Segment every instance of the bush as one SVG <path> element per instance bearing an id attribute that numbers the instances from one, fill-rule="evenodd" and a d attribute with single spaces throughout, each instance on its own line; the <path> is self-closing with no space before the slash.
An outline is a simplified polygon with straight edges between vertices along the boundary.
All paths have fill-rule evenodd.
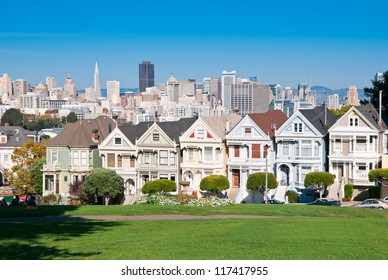
<path id="1" fill-rule="evenodd" d="M 258 190 L 262 192 L 264 192 L 266 183 L 265 184 L 266 178 L 266 173 L 264 172 L 257 172 L 255 173 L 249 174 L 247 181 L 247 189 L 252 190 Z M 273 173 L 267 173 L 267 188 L 270 189 L 274 189 L 277 187 L 277 183 L 276 178 Z"/>
<path id="2" fill-rule="evenodd" d="M 294 191 L 290 190 L 289 190 L 286 192 L 286 196 L 288 196 L 288 202 L 291 203 L 297 203 L 298 201 L 298 193 Z"/>
<path id="3" fill-rule="evenodd" d="M 159 179 L 151 181 L 145 183 L 142 189 L 142 193 L 146 194 L 159 193 L 164 193 L 169 192 L 176 191 L 177 187 L 175 182 L 171 180 L 163 179 Z"/>
<path id="4" fill-rule="evenodd" d="M 233 205 L 233 201 L 227 199 L 219 198 L 215 196 L 205 197 L 199 198 L 188 196 L 176 195 L 178 196 L 166 196 L 162 194 L 150 194 L 146 196 L 139 199 L 135 204 L 147 204 L 167 206 L 183 205 L 192 207 L 197 206 L 197 207 L 204 206 L 209 206 L 213 207 Z"/>
<path id="5" fill-rule="evenodd" d="M 345 184 L 344 189 L 344 195 L 346 199 L 350 198 L 350 200 L 344 200 L 346 201 L 350 201 L 353 196 L 353 191 L 354 189 L 352 184 Z"/>
<path id="6" fill-rule="evenodd" d="M 210 191 L 214 193 L 216 193 L 219 191 L 225 190 L 229 188 L 229 182 L 227 178 L 225 176 L 221 175 L 209 175 L 201 180 L 200 185 L 200 189 L 206 191 Z"/>
<path id="7" fill-rule="evenodd" d="M 378 186 L 374 186 L 369 188 L 369 193 L 371 198 L 380 198 L 380 192 L 381 188 Z"/>
<path id="8" fill-rule="evenodd" d="M 51 205 L 56 205 L 58 202 L 57 196 L 54 194 L 48 194 L 50 195 L 46 195 L 42 197 L 42 204 Z"/>

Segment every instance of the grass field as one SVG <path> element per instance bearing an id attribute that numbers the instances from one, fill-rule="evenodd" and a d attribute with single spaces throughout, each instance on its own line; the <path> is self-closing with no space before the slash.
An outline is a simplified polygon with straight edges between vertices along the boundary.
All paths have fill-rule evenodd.
<path id="1" fill-rule="evenodd" d="M 138 220 L 140 221 L 74 220 L 43 222 L 2 222 L 0 218 L 1 259 L 89 259 L 118 260 L 153 259 L 168 260 L 191 259 L 268 259 L 283 260 L 292 259 L 311 260 L 315 259 L 346 260 L 368 259 L 373 260 L 388 260 L 388 211 L 349 208 L 343 207 L 319 207 L 299 205 L 237 205 L 219 208 L 162 207 L 147 205 L 134 205 L 132 206 L 89 206 L 73 207 L 65 206 L 41 207 L 33 212 L 20 208 L 4 207 L 0 208 L 0 217 L 21 216 L 43 216 L 132 215 L 163 214 L 187 214 L 191 215 L 228 214 L 275 216 L 284 216 L 284 218 L 250 219 L 172 220 L 162 221 Z"/>

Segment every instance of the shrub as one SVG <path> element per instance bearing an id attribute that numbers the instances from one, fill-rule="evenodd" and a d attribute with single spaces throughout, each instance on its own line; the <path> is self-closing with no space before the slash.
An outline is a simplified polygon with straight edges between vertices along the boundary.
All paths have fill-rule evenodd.
<path id="1" fill-rule="evenodd" d="M 214 193 L 218 192 L 219 191 L 225 190 L 229 188 L 229 182 L 227 178 L 225 176 L 221 175 L 209 175 L 201 180 L 200 185 L 200 189 L 206 191 L 210 191 Z"/>
<path id="2" fill-rule="evenodd" d="M 178 196 L 166 196 L 162 194 L 150 194 L 141 198 L 134 203 L 137 204 L 147 204 L 167 206 L 183 205 L 192 207 L 197 206 L 197 207 L 204 206 L 209 206 L 213 207 L 233 205 L 233 201 L 227 199 L 219 198 L 215 196 L 205 197 L 199 198 L 188 196 L 176 195 Z"/>
<path id="3" fill-rule="evenodd" d="M 374 186 L 369 188 L 369 193 L 371 198 L 380 198 L 380 192 L 381 188 L 377 186 Z"/>
<path id="4" fill-rule="evenodd" d="M 353 196 L 353 191 L 354 189 L 352 184 L 345 184 L 344 189 L 344 195 L 346 199 L 349 198 L 351 199 L 349 200 L 344 200 L 346 201 L 350 201 Z"/>
<path id="5" fill-rule="evenodd" d="M 147 194 L 169 192 L 176 191 L 176 184 L 174 181 L 165 179 L 158 179 L 156 180 L 150 181 L 145 183 L 142 189 L 142 193 Z"/>
<path id="6" fill-rule="evenodd" d="M 247 189 L 252 190 L 258 190 L 262 192 L 264 192 L 265 187 L 266 173 L 264 172 L 257 172 L 255 173 L 249 174 L 247 181 Z M 274 189 L 277 187 L 277 183 L 276 178 L 273 173 L 267 173 L 267 188 L 270 189 Z"/>
<path id="7" fill-rule="evenodd" d="M 286 196 L 288 196 L 288 202 L 291 203 L 297 203 L 298 199 L 298 193 L 294 191 L 290 190 L 289 189 L 286 193 Z"/>
<path id="8" fill-rule="evenodd" d="M 50 195 L 46 195 L 42 197 L 42 204 L 52 205 L 56 205 L 58 201 L 57 196 L 54 194 L 48 194 Z"/>

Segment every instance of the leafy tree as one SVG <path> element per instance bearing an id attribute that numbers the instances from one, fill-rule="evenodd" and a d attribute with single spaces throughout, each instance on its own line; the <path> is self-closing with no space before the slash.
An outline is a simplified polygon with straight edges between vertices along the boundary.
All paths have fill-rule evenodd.
<path id="1" fill-rule="evenodd" d="M 117 174 L 114 170 L 103 168 L 97 168 L 93 170 L 86 178 L 84 183 L 83 192 L 90 197 L 96 196 L 104 198 L 104 204 L 108 205 L 111 198 L 115 198 L 124 192 L 124 181 L 122 177 Z"/>
<path id="2" fill-rule="evenodd" d="M 31 183 L 33 191 L 36 194 L 38 194 L 42 195 L 43 189 L 43 173 L 42 171 L 44 163 L 45 165 L 46 160 L 45 158 L 39 159 L 41 160 L 36 161 L 30 165 L 29 169 L 31 177 Z"/>
<path id="3" fill-rule="evenodd" d="M 174 181 L 165 179 L 160 179 L 151 181 L 145 183 L 142 189 L 142 193 L 146 193 L 144 194 L 151 193 L 156 193 L 169 192 L 176 191 L 176 184 Z"/>
<path id="4" fill-rule="evenodd" d="M 344 115 L 350 108 L 352 108 L 353 105 L 345 105 L 343 106 L 339 109 L 333 109 L 329 110 L 337 117 L 340 117 Z"/>
<path id="5" fill-rule="evenodd" d="M 228 189 L 230 186 L 228 179 L 225 176 L 221 175 L 210 175 L 208 176 L 203 178 L 200 183 L 200 188 L 201 190 L 210 191 L 214 193 L 216 193 L 219 191 Z"/>
<path id="6" fill-rule="evenodd" d="M 378 169 L 374 169 L 370 171 L 369 170 L 368 177 L 369 181 L 373 182 L 374 181 L 378 181 L 386 184 L 388 181 L 388 168 L 376 168 Z"/>
<path id="7" fill-rule="evenodd" d="M 16 148 L 13 153 L 11 159 L 14 165 L 11 169 L 4 169 L 4 176 L 7 180 L 11 186 L 16 188 L 16 193 L 19 194 L 29 193 L 33 193 L 34 191 L 31 178 L 31 174 L 29 169 L 32 164 L 42 159 L 46 156 L 46 146 L 44 141 L 36 143 L 31 140 L 27 140 L 20 148 Z"/>
<path id="8" fill-rule="evenodd" d="M 372 80 L 372 87 L 365 87 L 364 90 L 365 94 L 370 97 L 373 104 L 377 107 L 379 102 L 379 92 L 382 91 L 382 104 L 383 108 L 386 108 L 388 103 L 388 71 L 384 72 L 382 81 L 380 81 Z"/>
<path id="9" fill-rule="evenodd" d="M 321 199 L 322 197 L 323 189 L 333 184 L 334 182 L 334 175 L 328 172 L 311 172 L 306 175 L 304 182 L 304 186 L 307 187 L 311 187 L 319 190 L 320 196 Z"/>
<path id="10" fill-rule="evenodd" d="M 7 123 L 11 126 L 22 126 L 23 124 L 23 115 L 19 109 L 11 108 L 4 112 L 4 114 L 1 119 L 1 125 L 5 126 L 5 123 Z"/>
<path id="11" fill-rule="evenodd" d="M 265 197 L 266 195 L 265 191 L 266 181 L 266 173 L 264 172 L 257 172 L 249 175 L 247 181 L 247 189 L 252 190 L 257 190 L 264 194 Z M 268 172 L 267 175 L 267 189 L 274 189 L 277 187 L 277 183 L 275 175 L 272 173 Z"/>
<path id="12" fill-rule="evenodd" d="M 71 112 L 67 115 L 66 120 L 68 123 L 75 123 L 78 119 L 75 113 L 73 112 Z"/>
<path id="13" fill-rule="evenodd" d="M 73 205 L 86 204 L 91 203 L 96 200 L 95 199 L 93 200 L 90 199 L 90 196 L 89 196 L 83 191 L 84 183 L 78 180 L 69 184 L 70 204 Z"/>

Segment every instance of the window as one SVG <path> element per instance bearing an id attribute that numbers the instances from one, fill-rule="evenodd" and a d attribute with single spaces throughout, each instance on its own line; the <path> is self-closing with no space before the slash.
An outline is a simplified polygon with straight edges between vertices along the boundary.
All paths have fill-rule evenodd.
<path id="1" fill-rule="evenodd" d="M 267 157 L 268 153 L 268 145 L 265 145 L 264 148 L 264 152 L 263 150 L 264 154 L 265 155 L 263 155 L 265 159 Z"/>
<path id="2" fill-rule="evenodd" d="M 301 175 L 301 181 L 299 182 L 304 182 L 306 175 L 311 172 L 311 167 L 309 166 L 302 166 Z"/>
<path id="3" fill-rule="evenodd" d="M 205 135 L 205 130 L 203 129 L 198 129 L 197 132 L 197 138 L 200 139 L 204 139 Z"/>
<path id="4" fill-rule="evenodd" d="M 252 132 L 252 128 L 250 127 L 246 127 L 245 130 L 245 134 L 251 134 Z"/>
<path id="5" fill-rule="evenodd" d="M 213 161 L 213 148 L 211 147 L 205 147 L 204 152 L 205 152 L 204 157 L 204 161 Z"/>
<path id="6" fill-rule="evenodd" d="M 122 167 L 122 155 L 118 155 L 117 158 L 117 167 Z"/>
<path id="7" fill-rule="evenodd" d="M 52 164 L 54 164 L 58 163 L 58 151 L 52 151 Z"/>
<path id="8" fill-rule="evenodd" d="M 160 139 L 160 135 L 158 134 L 153 134 L 153 141 L 159 141 Z"/>
<path id="9" fill-rule="evenodd" d="M 88 156 L 87 151 L 82 151 L 81 154 L 81 166 L 87 166 L 87 162 Z"/>
<path id="10" fill-rule="evenodd" d="M 260 144 L 252 144 L 252 158 L 261 158 Z"/>
<path id="11" fill-rule="evenodd" d="M 303 140 L 302 143 L 301 152 L 301 156 L 311 156 L 311 141 L 309 141 Z"/>
<path id="12" fill-rule="evenodd" d="M 240 156 L 240 146 L 236 145 L 234 147 L 234 156 L 235 158 L 239 158 Z"/>
<path id="13" fill-rule="evenodd" d="M 302 131 L 302 123 L 294 123 L 294 132 L 301 133 L 302 133 L 303 129 Z"/>
<path id="14" fill-rule="evenodd" d="M 64 176 L 64 182 L 67 182 L 68 180 L 68 176 Z"/>
<path id="15" fill-rule="evenodd" d="M 4 157 L 4 163 L 7 164 L 9 163 L 9 155 L 5 154 Z"/>
<path id="16" fill-rule="evenodd" d="M 168 177 L 168 174 L 160 174 L 159 178 L 162 179 L 166 179 L 167 181 Z"/>
<path id="17" fill-rule="evenodd" d="M 342 143 L 341 139 L 335 139 L 334 146 L 334 151 L 341 151 L 342 149 Z"/>
<path id="18" fill-rule="evenodd" d="M 192 148 L 188 148 L 187 151 L 187 160 L 189 161 L 193 161 L 194 159 L 194 149 Z"/>
<path id="19" fill-rule="evenodd" d="M 359 126 L 359 118 L 357 117 L 349 117 L 349 126 Z"/>
<path id="20" fill-rule="evenodd" d="M 171 165 L 175 165 L 175 154 L 174 153 L 170 153 L 170 163 Z"/>
<path id="21" fill-rule="evenodd" d="M 115 154 L 108 154 L 107 157 L 107 167 L 115 167 Z"/>
<path id="22" fill-rule="evenodd" d="M 319 156 L 319 144 L 320 143 L 316 142 L 314 144 L 314 156 Z"/>
<path id="23" fill-rule="evenodd" d="M 367 141 L 366 136 L 356 136 L 356 151 L 363 152 L 367 151 Z"/>
<path id="24" fill-rule="evenodd" d="M 283 155 L 287 155 L 286 156 L 290 154 L 289 151 L 290 153 L 290 143 L 288 142 L 283 142 Z"/>
<path id="25" fill-rule="evenodd" d="M 115 140 L 115 145 L 121 145 L 122 143 L 122 139 L 119 137 L 115 137 L 114 142 Z"/>
<path id="26" fill-rule="evenodd" d="M 144 155 L 144 159 L 143 157 L 144 161 L 144 164 L 151 164 L 151 152 L 145 152 Z"/>
<path id="27" fill-rule="evenodd" d="M 168 152 L 167 150 L 163 150 L 159 152 L 159 161 L 160 165 L 168 165 Z"/>
<path id="28" fill-rule="evenodd" d="M 79 166 L 79 155 L 78 151 L 74 152 L 73 153 L 73 166 Z"/>
<path id="29" fill-rule="evenodd" d="M 220 161 L 221 157 L 221 152 L 220 148 L 216 148 L 215 151 L 215 161 Z"/>

